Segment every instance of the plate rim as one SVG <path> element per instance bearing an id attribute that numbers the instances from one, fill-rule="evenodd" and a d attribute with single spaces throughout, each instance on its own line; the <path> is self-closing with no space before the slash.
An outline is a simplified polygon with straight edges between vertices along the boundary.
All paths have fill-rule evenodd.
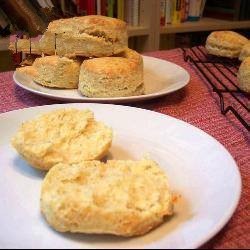
<path id="1" fill-rule="evenodd" d="M 213 227 L 216 230 L 211 230 L 209 234 L 204 235 L 201 239 L 192 245 L 188 246 L 192 249 L 196 249 L 204 245 L 221 231 L 225 225 L 229 222 L 236 210 L 239 204 L 241 198 L 242 190 L 242 179 L 240 170 L 235 160 L 226 147 L 215 138 L 206 132 L 199 128 L 189 123 L 175 117 L 154 111 L 142 108 L 134 107 L 123 105 L 105 104 L 95 103 L 81 103 L 83 102 L 77 103 L 78 102 L 74 103 L 52 104 L 46 105 L 42 105 L 17 109 L 11 111 L 0 113 L 0 120 L 6 118 L 9 114 L 18 112 L 22 110 L 36 110 L 37 108 L 41 109 L 51 107 L 59 108 L 65 106 L 91 105 L 98 106 L 109 106 L 117 108 L 120 108 L 132 111 L 134 109 L 138 111 L 148 112 L 159 116 L 163 118 L 166 117 L 175 121 L 192 129 L 196 132 L 206 137 L 211 140 L 218 145 L 225 154 L 229 157 L 233 164 L 234 173 L 238 184 L 235 189 L 235 195 L 234 200 L 230 208 L 226 210 L 223 216 Z M 5 144 L 0 144 L 0 146 L 3 145 Z"/>
<path id="2" fill-rule="evenodd" d="M 158 92 L 142 95 L 132 96 L 126 97 L 122 97 L 100 98 L 91 98 L 83 96 L 77 97 L 69 97 L 45 92 L 31 88 L 23 84 L 17 80 L 17 76 L 21 73 L 14 71 L 13 75 L 13 79 L 16 85 L 25 90 L 31 93 L 42 96 L 46 98 L 63 101 L 80 102 L 90 102 L 121 103 L 125 103 L 143 101 L 158 98 L 169 94 L 179 90 L 183 88 L 189 84 L 191 77 L 188 71 L 181 66 L 175 63 L 165 60 L 150 56 L 146 56 L 142 55 L 143 58 L 147 58 L 147 60 L 157 60 L 163 63 L 166 63 L 171 64 L 183 71 L 183 73 L 187 78 L 181 85 L 181 86 L 174 88 L 170 91 Z M 47 87 L 41 86 L 42 87 L 46 88 Z"/>

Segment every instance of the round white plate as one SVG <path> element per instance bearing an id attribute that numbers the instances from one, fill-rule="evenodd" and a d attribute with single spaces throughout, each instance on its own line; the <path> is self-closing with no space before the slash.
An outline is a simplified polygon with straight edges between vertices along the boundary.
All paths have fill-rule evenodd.
<path id="1" fill-rule="evenodd" d="M 107 98 L 91 98 L 83 96 L 76 89 L 72 90 L 56 89 L 44 87 L 38 84 L 33 81 L 28 77 L 22 74 L 15 72 L 13 78 L 16 84 L 22 88 L 36 94 L 53 99 L 65 101 L 82 102 L 97 102 L 120 103 L 126 103 L 145 100 L 151 99 L 169 94 L 182 88 L 188 84 L 190 77 L 187 71 L 181 67 L 173 63 L 163 60 L 147 56 L 143 56 L 144 64 L 144 71 L 145 95 L 127 97 Z"/>
<path id="2" fill-rule="evenodd" d="M 1 168 L 0 181 L 0 219 L 1 223 L 0 248 L 139 248 L 161 249 L 168 248 L 197 248 L 207 241 L 221 229 L 231 217 L 239 201 L 241 190 L 241 178 L 236 164 L 231 156 L 220 143 L 202 131 L 186 123 L 171 117 L 150 111 L 122 106 L 98 104 L 67 104 L 65 105 L 57 105 L 43 106 L 10 112 L 0 115 L 0 131 L 1 135 L 0 148 L 0 164 Z M 168 175 L 172 191 L 181 196 L 175 207 L 175 215 L 158 228 L 144 236 L 140 237 L 127 239 L 113 236 L 99 236 L 79 234 L 59 233 L 50 228 L 44 220 L 39 211 L 39 201 L 40 189 L 44 174 L 28 166 L 26 162 L 22 160 L 10 144 L 11 139 L 17 129 L 24 120 L 31 119 L 39 113 L 63 107 L 73 107 L 81 108 L 88 108 L 94 111 L 97 119 L 103 121 L 114 129 L 114 140 L 108 158 L 119 159 L 139 159 L 146 154 L 159 163 Z"/>

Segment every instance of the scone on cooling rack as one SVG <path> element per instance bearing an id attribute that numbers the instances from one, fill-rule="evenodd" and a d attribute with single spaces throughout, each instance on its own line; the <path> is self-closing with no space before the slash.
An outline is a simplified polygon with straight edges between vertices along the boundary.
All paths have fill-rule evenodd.
<path id="1" fill-rule="evenodd" d="M 239 58 L 239 60 L 243 61 L 245 58 L 250 57 L 250 40 L 248 43 L 244 45 L 241 51 Z"/>
<path id="2" fill-rule="evenodd" d="M 29 121 L 23 123 L 12 140 L 12 144 L 17 151 L 32 167 L 44 170 L 48 170 L 56 164 L 61 163 L 69 164 L 78 163 L 87 160 L 91 160 L 102 159 L 107 154 L 112 142 L 112 130 L 104 124 L 95 120 L 92 112 L 88 110 L 68 109 L 59 109 L 41 115 Z"/>
<path id="3" fill-rule="evenodd" d="M 247 43 L 248 43 L 248 39 L 245 37 L 235 32 L 231 31 L 213 31 L 208 37 L 206 41 L 206 46 L 205 46 L 208 53 L 213 55 L 231 58 L 238 58 L 242 49 L 243 46 Z"/>
<path id="4" fill-rule="evenodd" d="M 41 210 L 47 221 L 55 230 L 62 232 L 67 232 L 93 234 L 110 234 L 128 237 L 141 235 L 145 234 L 159 225 L 164 222 L 166 216 L 172 215 L 173 209 L 172 199 L 166 175 L 154 161 L 150 160 L 132 161 L 113 160 L 106 163 L 95 161 L 88 161 L 77 164 L 70 165 L 66 164 L 59 164 L 51 169 L 43 181 L 41 195 Z"/>
<path id="5" fill-rule="evenodd" d="M 245 58 L 241 64 L 239 69 L 237 77 L 238 81 L 238 84 L 239 88 L 246 92 L 250 93 L 250 56 L 246 58 Z"/>
<path id="6" fill-rule="evenodd" d="M 80 71 L 79 82 L 79 86 L 78 88 L 81 94 L 88 97 L 122 97 L 140 95 L 144 94 L 143 69 L 143 61 L 142 56 L 135 51 L 127 49 L 122 53 L 114 57 L 107 57 L 97 58 L 86 60 L 82 63 Z"/>
<path id="7" fill-rule="evenodd" d="M 28 66 L 17 69 L 17 72 L 28 75 L 30 77 L 36 82 L 43 86 L 52 88 L 71 89 L 77 89 L 79 81 L 80 63 L 79 61 L 71 59 L 64 57 L 60 57 L 55 55 L 53 56 L 48 56 L 37 58 L 34 62 L 32 66 Z"/>

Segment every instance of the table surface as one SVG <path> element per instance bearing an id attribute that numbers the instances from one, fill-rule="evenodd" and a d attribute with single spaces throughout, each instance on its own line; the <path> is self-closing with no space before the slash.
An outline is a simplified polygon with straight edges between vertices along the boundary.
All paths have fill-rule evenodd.
<path id="1" fill-rule="evenodd" d="M 130 105 L 151 110 L 172 116 L 187 122 L 203 130 L 215 138 L 225 146 L 235 159 L 237 163 L 241 173 L 243 184 L 243 190 L 239 205 L 235 213 L 227 225 L 221 231 L 202 248 L 250 248 L 250 163 L 250 136 L 246 129 L 231 115 L 224 116 L 221 114 L 217 95 L 213 92 L 211 88 L 192 67 L 191 65 L 183 60 L 182 52 L 179 48 L 174 50 L 145 53 L 145 55 L 151 56 L 167 60 L 178 64 L 188 70 L 191 76 L 191 81 L 185 88 L 162 98 Z M 21 89 L 15 85 L 12 78 L 13 72 L 0 73 L 0 113 L 23 108 L 41 105 L 53 104 L 62 102 L 47 99 L 33 94 Z"/>

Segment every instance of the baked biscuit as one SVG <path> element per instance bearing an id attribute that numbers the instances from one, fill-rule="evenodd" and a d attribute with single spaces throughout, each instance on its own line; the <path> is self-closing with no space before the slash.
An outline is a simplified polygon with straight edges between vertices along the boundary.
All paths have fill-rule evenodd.
<path id="1" fill-rule="evenodd" d="M 119 53 L 125 50 L 128 43 L 127 28 L 126 23 L 118 19 L 103 16 L 91 15 L 93 16 L 73 17 L 75 18 L 57 20 L 50 23 L 46 32 L 40 41 L 41 49 L 45 51 L 49 49 L 54 49 L 54 40 L 55 32 L 57 35 L 57 51 L 58 55 L 75 55 L 89 57 L 99 57 L 108 56 Z"/>
<path id="2" fill-rule="evenodd" d="M 126 51 L 116 57 L 109 57 L 97 58 L 86 60 L 82 63 L 80 71 L 79 82 L 79 90 L 84 96 L 91 97 L 116 97 L 131 96 L 140 95 L 144 94 L 143 71 L 143 61 L 141 55 L 134 51 L 130 49 L 126 49 Z"/>
<path id="3" fill-rule="evenodd" d="M 128 237 L 146 234 L 148 232 L 164 222 L 164 217 L 172 214 L 172 199 L 166 176 L 156 163 L 150 160 L 132 161 L 113 160 L 106 163 L 107 164 L 97 161 L 87 161 L 77 164 L 70 165 L 66 164 L 58 164 L 49 171 L 42 184 L 41 199 L 41 210 L 47 221 L 55 230 L 62 232 L 67 232 L 93 234 L 110 234 Z"/>
<path id="4" fill-rule="evenodd" d="M 235 58 L 239 57 L 239 55 L 243 46 L 248 42 L 248 39 L 241 35 L 235 32 L 231 31 L 216 31 L 211 33 L 208 37 L 206 41 L 206 48 L 208 53 L 213 55 L 227 57 L 231 58 Z"/>
<path id="5" fill-rule="evenodd" d="M 250 57 L 250 40 L 248 43 L 244 45 L 241 51 L 239 58 L 239 60 L 243 61 L 245 58 Z"/>
<path id="6" fill-rule="evenodd" d="M 239 69 L 237 77 L 238 79 L 238 84 L 239 88 L 246 92 L 250 93 L 250 56 L 245 59 L 244 60 L 241 64 Z"/>
<path id="7" fill-rule="evenodd" d="M 40 40 L 37 47 L 40 54 L 43 53 L 49 55 L 55 55 L 55 33 L 57 38 L 56 41 L 57 54 L 61 56 L 72 57 L 76 56 L 93 57 L 102 57 L 117 54 L 125 50 L 128 44 L 127 26 L 126 23 L 118 19 L 104 16 L 92 15 L 88 16 L 85 16 L 56 20 L 50 23 L 46 31 Z M 18 51 L 29 52 L 29 40 L 25 39 L 20 39 L 18 42 Z M 15 44 L 11 43 L 10 49 L 15 51 Z"/>
<path id="8" fill-rule="evenodd" d="M 59 163 L 64 163 L 68 164 L 77 163 L 87 160 L 101 159 L 107 154 L 112 142 L 112 130 L 102 123 L 94 120 L 93 113 L 88 110 L 66 109 L 60 109 L 39 116 L 32 120 L 24 122 L 12 140 L 12 144 L 18 152 L 32 167 L 44 170 L 48 170 L 56 164 Z"/>
<path id="9" fill-rule="evenodd" d="M 64 57 L 60 57 L 55 55 L 53 56 L 48 56 L 37 58 L 34 62 L 32 66 L 23 67 L 22 69 L 17 71 L 21 73 L 28 74 L 33 80 L 41 85 L 48 87 L 58 88 L 65 89 L 74 89 L 78 88 L 79 78 L 80 66 L 80 62 Z"/>
<path id="10" fill-rule="evenodd" d="M 16 72 L 21 73 L 19 74 L 23 74 L 31 78 L 32 79 L 36 78 L 38 75 L 38 73 L 36 69 L 32 66 L 24 66 L 26 67 L 22 67 L 16 68 Z"/>

